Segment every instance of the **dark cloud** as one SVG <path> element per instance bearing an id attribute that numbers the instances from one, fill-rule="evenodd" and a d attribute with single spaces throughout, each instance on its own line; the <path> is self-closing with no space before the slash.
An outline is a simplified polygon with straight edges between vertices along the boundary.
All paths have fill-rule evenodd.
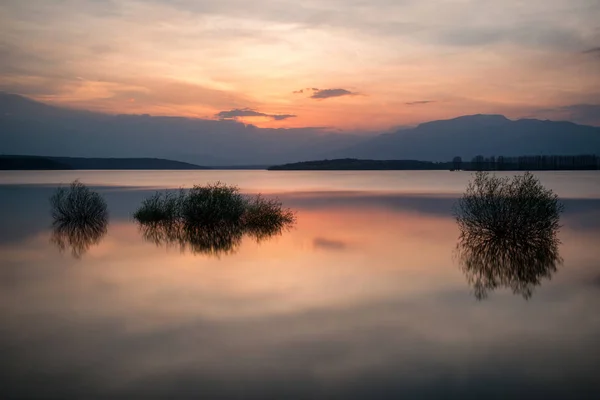
<path id="1" fill-rule="evenodd" d="M 328 239 L 319 237 L 313 240 L 313 244 L 315 248 L 320 248 L 326 250 L 334 251 L 343 250 L 347 248 L 347 244 L 341 241 Z"/>
<path id="2" fill-rule="evenodd" d="M 554 119 L 562 119 L 572 121 L 581 124 L 600 126 L 600 104 L 573 104 L 575 105 L 570 105 L 547 109 L 538 110 L 533 116 Z"/>
<path id="3" fill-rule="evenodd" d="M 321 90 L 313 88 L 314 93 L 310 98 L 317 99 L 324 99 L 336 97 L 347 96 L 352 96 L 358 94 L 344 89 L 325 89 Z"/>
<path id="4" fill-rule="evenodd" d="M 221 111 L 215 115 L 218 119 L 223 120 L 227 120 L 236 119 L 242 117 L 265 117 L 270 118 L 277 121 L 284 120 L 290 118 L 296 117 L 296 115 L 286 114 L 268 114 L 264 113 L 248 108 L 242 109 L 234 109 L 226 111 Z"/>
<path id="5" fill-rule="evenodd" d="M 424 100 L 420 101 L 406 102 L 405 104 L 410 106 L 413 105 L 421 105 L 426 104 L 433 103 L 436 101 L 430 100 Z"/>
<path id="6" fill-rule="evenodd" d="M 499 26 L 456 26 L 439 30 L 432 29 L 426 37 L 435 42 L 446 45 L 465 47 L 475 47 L 486 46 L 494 44 L 511 43 L 517 44 L 522 47 L 551 49 L 567 51 L 574 48 L 581 48 L 586 42 L 580 32 L 574 29 L 567 29 L 549 26 L 537 26 L 526 23 L 521 23 L 511 27 Z"/>
<path id="7" fill-rule="evenodd" d="M 316 92 L 320 90 L 317 88 L 304 88 L 302 89 L 296 90 L 291 93 L 298 94 L 302 94 L 306 92 Z"/>
<path id="8" fill-rule="evenodd" d="M 583 51 L 583 54 L 588 54 L 595 55 L 600 57 L 600 47 L 595 47 L 597 48 L 593 48 Z"/>

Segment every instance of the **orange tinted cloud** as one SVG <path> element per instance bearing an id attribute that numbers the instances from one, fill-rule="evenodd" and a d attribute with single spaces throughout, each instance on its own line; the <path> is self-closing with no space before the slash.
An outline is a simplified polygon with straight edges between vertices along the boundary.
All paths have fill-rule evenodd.
<path id="1" fill-rule="evenodd" d="M 258 8 L 236 0 L 194 1 L 147 1 L 117 0 L 109 2 L 68 0 L 58 5 L 38 0 L 7 0 L 0 5 L 0 89 L 59 104 L 111 113 L 144 113 L 212 118 L 224 110 L 256 110 L 267 115 L 247 121 L 260 126 L 279 127 L 325 126 L 341 129 L 378 130 L 435 119 L 473 113 L 503 113 L 510 117 L 533 116 L 539 111 L 581 104 L 600 105 L 600 78 L 597 50 L 600 34 L 595 27 L 600 15 L 600 4 L 594 0 L 534 0 L 524 3 L 510 0 L 505 2 L 468 0 L 459 2 L 378 0 L 352 5 L 340 0 L 315 0 L 285 1 L 265 0 Z"/>

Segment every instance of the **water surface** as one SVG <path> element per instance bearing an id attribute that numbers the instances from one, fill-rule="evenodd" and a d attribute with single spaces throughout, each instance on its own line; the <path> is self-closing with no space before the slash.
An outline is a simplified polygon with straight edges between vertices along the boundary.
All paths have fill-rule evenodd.
<path id="1" fill-rule="evenodd" d="M 560 254 L 565 262 L 535 287 L 529 300 L 507 288 L 497 288 L 484 300 L 477 300 L 455 254 L 458 233 L 451 207 L 468 180 L 470 174 L 441 171 L 335 172 L 199 171 L 72 171 L 64 172 L 2 172 L 0 176 L 0 398 L 341 398 L 345 399 L 448 398 L 597 398 L 600 394 L 597 372 L 600 362 L 600 175 L 596 172 L 540 172 L 540 179 L 564 198 L 566 209 L 562 222 Z M 146 241 L 130 215 L 154 187 L 185 187 L 217 180 L 239 185 L 245 192 L 261 192 L 278 197 L 297 212 L 297 227 L 260 244 L 247 236 L 231 254 L 204 254 Z M 69 249 L 62 250 L 53 242 L 48 200 L 55 185 L 77 178 L 95 187 L 107 200 L 111 218 L 106 233 L 75 258 Z"/>

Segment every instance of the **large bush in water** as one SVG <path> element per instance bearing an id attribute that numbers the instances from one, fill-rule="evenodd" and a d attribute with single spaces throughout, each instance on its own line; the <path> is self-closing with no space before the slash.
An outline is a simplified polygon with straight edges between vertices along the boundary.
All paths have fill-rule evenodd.
<path id="1" fill-rule="evenodd" d="M 558 196 L 549 189 L 545 188 L 534 175 L 528 172 L 523 175 L 517 175 L 512 178 L 493 175 L 486 172 L 477 172 L 474 179 L 468 185 L 466 191 L 458 203 L 455 213 L 461 233 L 461 240 L 469 240 L 473 238 L 490 238 L 496 241 L 503 240 L 515 243 L 521 241 L 536 242 L 552 240 L 560 227 L 559 222 L 563 206 L 559 201 Z"/>
<path id="2" fill-rule="evenodd" d="M 560 243 L 558 236 L 560 215 L 563 209 L 557 195 L 542 186 L 540 182 L 529 172 L 512 178 L 495 176 L 485 172 L 478 172 L 468 186 L 466 191 L 458 203 L 455 212 L 460 234 L 457 248 L 460 262 L 468 280 L 475 290 L 475 296 L 479 299 L 485 298 L 488 292 L 499 287 L 508 287 L 516 294 L 520 294 L 525 298 L 530 298 L 534 287 L 540 284 L 542 279 L 548 279 L 562 262 L 558 247 Z"/>

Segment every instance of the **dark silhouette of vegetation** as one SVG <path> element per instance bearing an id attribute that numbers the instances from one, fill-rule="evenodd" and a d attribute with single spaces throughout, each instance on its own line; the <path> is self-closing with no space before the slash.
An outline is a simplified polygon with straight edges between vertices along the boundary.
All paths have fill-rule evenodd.
<path id="1" fill-rule="evenodd" d="M 493 157 L 485 157 L 480 155 L 473 158 L 471 162 L 466 165 L 465 169 L 479 171 L 510 171 L 555 170 L 596 170 L 600 169 L 600 157 L 593 155 L 583 155 L 569 156 L 553 155 L 543 156 L 539 155 L 535 156 L 503 157 L 505 156 Z"/>
<path id="2" fill-rule="evenodd" d="M 346 158 L 342 159 L 311 161 L 301 162 L 275 166 L 269 167 L 269 170 L 446 170 L 451 169 L 453 163 L 441 162 L 442 163 L 435 162 L 411 160 L 371 160 Z"/>
<path id="3" fill-rule="evenodd" d="M 436 162 L 413 160 L 385 160 L 351 159 L 353 158 L 301 162 L 268 167 L 269 170 L 448 170 L 503 171 L 558 170 L 595 170 L 600 169 L 600 157 L 593 155 L 563 156 L 552 155 L 550 156 L 490 157 L 476 156 L 469 162 L 464 162 L 460 156 L 454 157 L 451 162 Z"/>
<path id="4" fill-rule="evenodd" d="M 452 165 L 452 170 L 457 170 L 457 171 L 462 169 L 462 158 L 459 156 L 457 156 L 453 158 Z"/>
<path id="5" fill-rule="evenodd" d="M 141 223 L 174 222 L 181 219 L 183 203 L 186 197 L 182 189 L 178 193 L 168 192 L 170 191 L 158 192 L 143 201 L 141 206 L 133 215 L 134 219 Z"/>
<path id="6" fill-rule="evenodd" d="M 158 245 L 177 246 L 183 251 L 217 256 L 234 253 L 241 243 L 244 235 L 252 237 L 259 242 L 281 233 L 295 223 L 295 215 L 293 211 L 283 208 L 282 203 L 275 199 L 265 199 L 261 195 L 250 197 L 242 195 L 237 187 L 218 183 L 202 186 L 195 186 L 187 192 L 181 190 L 177 193 L 167 192 L 159 192 L 144 201 L 139 209 L 134 213 L 134 217 L 139 223 L 142 234 L 145 239 Z"/>
<path id="7" fill-rule="evenodd" d="M 211 227 L 234 226 L 241 225 L 242 219 L 247 207 L 248 201 L 240 192 L 238 188 L 234 186 L 229 186 L 219 182 L 203 186 L 194 186 L 181 201 L 181 216 L 186 225 L 197 227 Z"/>
<path id="8" fill-rule="evenodd" d="M 106 203 L 100 194 L 91 190 L 77 180 L 67 188 L 61 187 L 50 197 L 51 213 L 53 220 L 51 241 L 63 252 L 69 247 L 74 258 L 79 258 L 88 251 L 91 246 L 98 244 L 107 232 L 108 214 Z"/>
<path id="9" fill-rule="evenodd" d="M 465 193 L 458 203 L 455 212 L 460 234 L 457 248 L 460 262 L 468 280 L 475 290 L 475 294 L 478 299 L 485 298 L 489 291 L 501 286 L 510 287 L 514 293 L 523 295 L 524 299 L 530 297 L 534 286 L 539 285 L 542 278 L 551 276 L 561 262 L 558 250 L 559 240 L 557 236 L 560 226 L 560 214 L 563 210 L 563 206 L 559 201 L 558 196 L 544 187 L 530 172 L 510 178 L 501 178 L 486 172 L 477 172 L 473 181 L 470 182 Z"/>

